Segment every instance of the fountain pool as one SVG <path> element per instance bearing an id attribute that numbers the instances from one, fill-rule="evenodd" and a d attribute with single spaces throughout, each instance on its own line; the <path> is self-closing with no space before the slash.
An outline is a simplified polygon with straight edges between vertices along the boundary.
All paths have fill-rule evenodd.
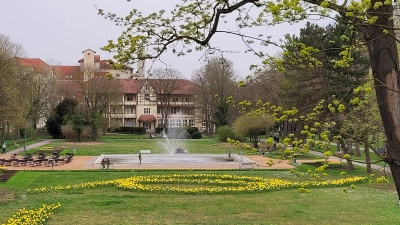
<path id="1" fill-rule="evenodd" d="M 173 155 L 161 154 L 142 154 L 142 162 L 140 166 L 151 168 L 164 168 L 162 167 L 171 168 L 183 168 L 181 167 L 190 168 L 212 168 L 227 167 L 236 168 L 240 167 L 240 163 L 254 163 L 254 162 L 242 156 L 236 154 L 232 154 L 230 158 L 228 155 L 222 154 L 177 154 Z M 126 168 L 135 167 L 139 165 L 139 161 L 138 154 L 102 154 L 95 160 L 94 165 L 100 167 L 101 161 L 105 158 L 109 158 L 113 164 L 115 168 Z"/>

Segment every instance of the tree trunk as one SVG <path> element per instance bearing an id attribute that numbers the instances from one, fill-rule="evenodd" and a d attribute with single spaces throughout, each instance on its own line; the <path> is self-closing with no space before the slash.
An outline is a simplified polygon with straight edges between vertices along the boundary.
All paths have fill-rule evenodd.
<path id="1" fill-rule="evenodd" d="M 360 144 L 358 140 L 355 145 L 355 156 L 360 157 L 361 157 L 360 148 Z"/>
<path id="2" fill-rule="evenodd" d="M 369 16 L 377 16 L 376 24 L 366 27 L 360 29 L 367 44 L 374 81 L 377 100 L 382 120 L 383 125 L 387 139 L 387 156 L 386 160 L 389 165 L 394 181 L 399 198 L 399 204 L 400 202 L 400 115 L 400 94 L 398 63 L 398 52 L 395 39 L 392 37 L 395 36 L 393 29 L 394 25 L 392 18 L 393 14 L 393 5 L 383 5 L 375 9 L 372 6 L 368 11 Z M 390 33 L 384 34 L 382 27 Z M 370 3 L 373 5 L 378 1 L 374 0 Z"/>
<path id="3" fill-rule="evenodd" d="M 367 141 L 366 143 L 365 141 L 364 150 L 366 158 L 367 169 L 367 173 L 372 173 L 371 163 L 370 150 L 369 152 L 370 148 L 369 150 L 370 147 Z"/>
<path id="4" fill-rule="evenodd" d="M 346 142 L 347 146 L 347 149 L 346 147 L 347 151 L 346 150 L 347 154 L 354 155 L 352 147 L 352 141 L 351 140 L 347 140 Z"/>
<path id="5" fill-rule="evenodd" d="M 347 148 L 343 139 L 344 138 L 340 138 L 339 141 L 344 153 L 345 154 L 349 154 L 348 152 L 348 148 Z M 346 161 L 348 165 L 348 169 L 350 170 L 354 170 L 354 166 L 351 160 L 346 159 Z"/>

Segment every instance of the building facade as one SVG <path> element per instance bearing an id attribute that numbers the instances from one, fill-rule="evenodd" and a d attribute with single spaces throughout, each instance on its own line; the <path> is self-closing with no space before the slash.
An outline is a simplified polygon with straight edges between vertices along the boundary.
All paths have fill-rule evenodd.
<path id="1" fill-rule="evenodd" d="M 107 79 L 106 77 L 111 75 L 120 88 L 120 97 L 118 97 L 111 103 L 107 105 L 107 111 L 104 115 L 111 130 L 120 127 L 143 127 L 150 133 L 154 132 L 156 127 L 179 127 L 184 126 L 201 127 L 201 121 L 196 118 L 195 96 L 196 90 L 196 85 L 192 81 L 184 79 L 149 79 L 145 77 L 144 71 L 144 62 L 139 62 L 135 71 L 130 67 L 123 70 L 116 70 L 110 65 L 107 60 L 101 60 L 100 55 L 96 55 L 95 51 L 88 49 L 82 52 L 83 56 L 82 59 L 78 60 L 79 65 L 73 66 L 67 66 L 61 65 L 51 66 L 52 70 L 52 75 L 57 84 L 57 100 L 60 101 L 65 97 L 75 98 L 80 102 L 86 101 L 85 92 L 79 82 L 88 82 L 92 79 Z"/>

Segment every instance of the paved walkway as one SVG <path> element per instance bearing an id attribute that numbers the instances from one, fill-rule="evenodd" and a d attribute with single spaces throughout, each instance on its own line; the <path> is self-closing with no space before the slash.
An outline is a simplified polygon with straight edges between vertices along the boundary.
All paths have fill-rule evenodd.
<path id="1" fill-rule="evenodd" d="M 56 140 L 57 139 L 44 139 L 40 141 L 26 146 L 26 148 L 27 150 L 35 148 L 38 148 L 42 146 L 50 143 Z M 0 154 L 0 158 L 10 158 L 11 155 L 15 154 L 19 154 L 19 153 L 24 151 L 24 147 L 22 146 L 23 147 L 19 147 L 13 150 L 9 151 L 7 151 L 7 149 L 5 154 Z"/>
<path id="2" fill-rule="evenodd" d="M 99 157 L 95 156 L 74 156 L 73 160 L 70 163 L 54 167 L 36 166 L 37 167 L 23 166 L 15 167 L 11 166 L 7 169 L 14 170 L 77 170 L 100 169 L 98 165 L 94 165 L 95 160 Z M 152 165 L 144 163 L 142 165 L 134 164 L 116 164 L 114 168 L 116 169 L 238 169 L 238 163 L 230 165 L 205 164 L 201 165 L 171 165 L 169 166 L 164 163 L 163 168 L 157 165 Z M 243 157 L 255 162 L 254 169 L 289 169 L 295 168 L 286 161 L 280 162 L 278 160 L 267 157 L 263 157 L 260 155 L 247 155 Z M 30 149 L 37 148 L 55 141 L 55 139 L 45 139 L 27 146 L 27 150 Z M 20 153 L 24 151 L 24 147 L 19 147 L 19 148 L 6 152 L 6 154 L 0 154 L 0 158 L 9 159 L 11 155 Z M 310 151 L 311 154 L 318 156 L 324 159 L 325 157 L 322 152 Z M 378 165 L 372 164 L 371 167 L 376 170 L 380 170 L 384 167 Z M 339 158 L 331 155 L 330 160 L 340 162 Z M 366 167 L 366 164 L 355 162 L 353 162 L 354 165 Z M 271 160 L 275 163 L 271 167 L 265 164 Z M 308 162 L 311 160 L 297 160 L 297 162 Z M 389 167 L 385 167 L 386 171 L 390 172 Z"/>

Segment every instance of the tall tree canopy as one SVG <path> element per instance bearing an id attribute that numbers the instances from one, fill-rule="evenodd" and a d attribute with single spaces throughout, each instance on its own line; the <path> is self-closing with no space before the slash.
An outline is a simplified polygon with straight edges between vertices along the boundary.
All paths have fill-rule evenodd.
<path id="1" fill-rule="evenodd" d="M 0 34 L 0 137 L 2 144 L 4 141 L 5 133 L 12 129 L 20 129 L 25 127 L 26 123 L 28 99 L 28 93 L 24 91 L 24 87 L 26 76 L 23 72 L 23 68 L 21 67 L 17 58 L 23 56 L 24 52 L 22 46 L 11 41 L 11 39 L 7 36 Z"/>
<path id="2" fill-rule="evenodd" d="M 351 51 L 365 45 L 368 51 L 375 85 L 377 100 L 387 140 L 387 160 L 395 182 L 400 203 L 400 94 L 397 41 L 394 31 L 393 13 L 396 2 L 388 0 L 358 1 L 354 0 L 341 2 L 320 0 L 293 0 L 277 1 L 243 0 L 232 1 L 226 0 L 208 0 L 204 1 L 190 0 L 183 0 L 167 15 L 165 10 L 145 15 L 134 8 L 129 15 L 119 17 L 112 13 L 107 14 L 100 9 L 99 14 L 127 28 L 118 39 L 118 42 L 109 41 L 108 45 L 103 48 L 104 50 L 117 53 L 114 58 L 119 62 L 115 65 L 131 64 L 143 59 L 157 59 L 162 54 L 169 50 L 179 55 L 183 55 L 195 50 L 213 49 L 210 41 L 217 33 L 227 33 L 240 36 L 254 41 L 260 41 L 264 46 L 272 43 L 271 38 L 261 35 L 252 37 L 242 32 L 254 27 L 265 27 L 264 33 L 268 35 L 268 26 L 278 25 L 284 23 L 292 23 L 312 17 L 330 17 L 331 11 L 340 14 L 354 34 L 359 33 L 362 37 L 361 42 L 354 41 L 351 46 L 343 46 L 340 52 L 341 59 L 336 61 L 335 66 L 344 67 L 349 65 L 353 59 Z M 310 67 L 324 66 L 322 62 L 312 56 L 320 50 L 303 44 L 299 53 L 307 62 Z M 282 60 L 271 57 L 255 48 L 251 48 L 255 54 L 263 58 L 265 64 L 271 63 L 279 68 L 284 69 Z M 232 15 L 232 19 L 239 29 L 235 31 L 225 30 L 222 24 L 228 20 L 227 15 Z M 147 49 L 144 55 L 142 49 Z M 289 51 L 283 53 L 290 55 Z"/>
<path id="3" fill-rule="evenodd" d="M 334 95 L 337 99 L 341 99 L 348 103 L 351 97 L 352 89 L 362 85 L 369 71 L 369 63 L 365 49 L 355 49 L 352 53 L 353 58 L 351 64 L 347 67 L 339 67 L 335 66 L 335 62 L 340 59 L 340 49 L 344 46 L 349 46 L 352 40 L 342 37 L 345 35 L 351 36 L 351 30 L 344 24 L 340 22 L 340 18 L 338 17 L 339 22 L 322 27 L 317 24 L 307 23 L 304 28 L 300 29 L 300 34 L 297 36 L 288 37 L 284 47 L 291 52 L 282 58 L 285 60 L 285 78 L 282 83 L 281 88 L 281 100 L 287 108 L 295 107 L 301 112 L 309 112 L 315 105 L 315 103 L 323 99 L 327 99 Z M 298 55 L 303 45 L 310 46 L 321 51 L 314 54 L 315 59 L 323 63 L 323 67 L 311 68 L 303 62 L 296 61 L 295 65 L 290 62 L 295 58 L 305 58 Z M 362 37 L 354 35 L 352 38 L 359 40 Z"/>
<path id="4" fill-rule="evenodd" d="M 206 64 L 194 72 L 192 76 L 192 79 L 199 88 L 196 98 L 197 108 L 203 114 L 206 125 L 206 131 L 211 137 L 214 132 L 214 125 L 217 128 L 221 126 L 230 125 L 229 122 L 234 115 L 230 106 L 226 101 L 227 97 L 234 95 L 236 88 L 235 74 L 232 61 L 225 58 L 210 58 Z"/>

